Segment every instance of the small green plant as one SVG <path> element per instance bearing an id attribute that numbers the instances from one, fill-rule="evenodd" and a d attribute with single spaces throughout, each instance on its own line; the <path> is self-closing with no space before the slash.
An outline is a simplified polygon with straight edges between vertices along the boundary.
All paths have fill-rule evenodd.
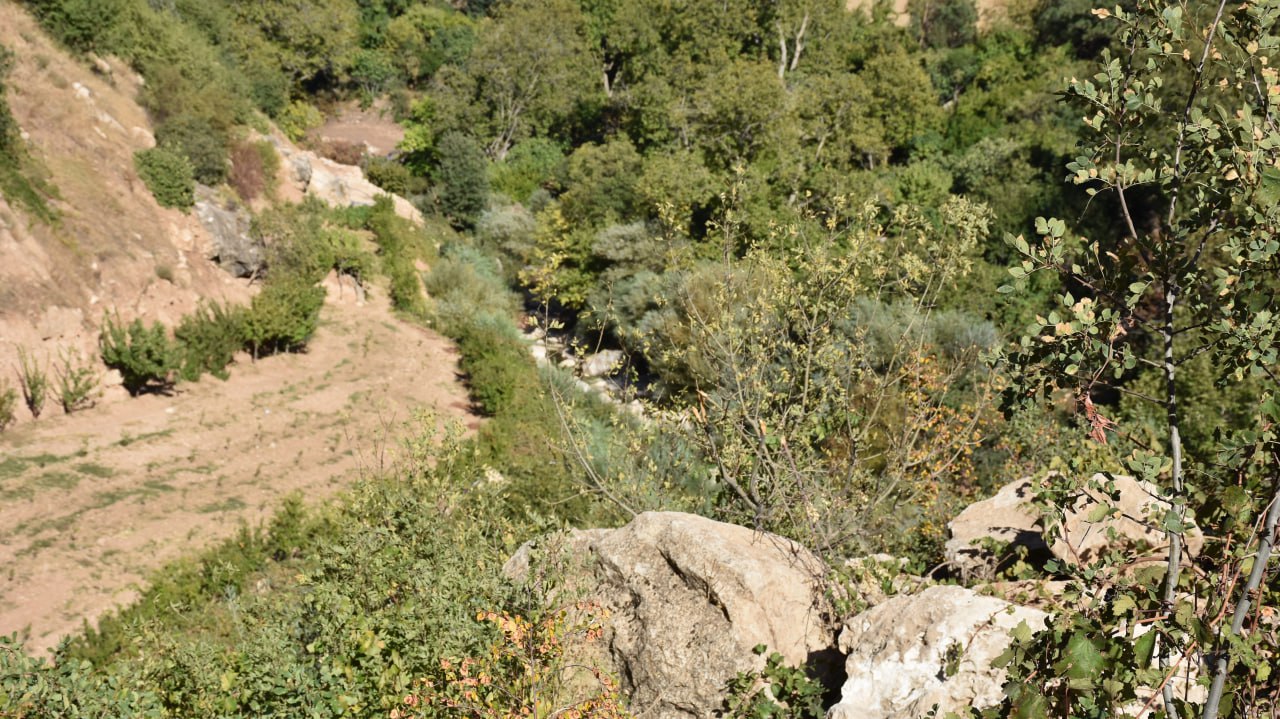
<path id="1" fill-rule="evenodd" d="M 194 204 L 195 177 L 191 162 L 181 155 L 162 146 L 136 152 L 134 156 L 135 166 L 139 175 L 160 205 L 185 210 L 190 209 Z"/>
<path id="2" fill-rule="evenodd" d="M 18 370 L 21 390 L 25 402 L 34 419 L 38 419 L 43 411 L 50 387 L 50 380 L 47 368 L 23 348 L 19 348 L 18 357 Z"/>
<path id="3" fill-rule="evenodd" d="M 822 699 L 825 688 L 800 668 L 788 666 L 780 653 L 772 652 L 767 657 L 765 667 L 758 671 L 742 672 L 729 682 L 729 690 L 724 707 L 724 716 L 745 719 L 769 719 L 776 716 L 791 719 L 817 719 L 825 715 Z M 768 650 L 767 645 L 761 644 L 752 650 L 762 657 Z"/>
<path id="4" fill-rule="evenodd" d="M 99 343 L 102 358 L 105 365 L 121 372 L 124 387 L 133 396 L 149 391 L 167 392 L 174 384 L 173 374 L 178 365 L 178 355 L 176 346 L 169 338 L 166 330 L 158 321 L 147 328 L 139 318 L 126 326 L 121 323 L 118 315 L 105 315 Z"/>
<path id="5" fill-rule="evenodd" d="M 169 283 L 173 284 L 175 280 L 174 272 L 171 266 L 166 264 L 160 264 L 155 267 L 155 273 L 157 278 Z"/>
<path id="6" fill-rule="evenodd" d="M 0 432 L 2 432 L 10 426 L 16 421 L 16 411 L 18 399 L 18 395 L 17 390 L 10 386 L 8 380 L 4 380 L 0 382 Z"/>
<path id="7" fill-rule="evenodd" d="M 229 376 L 226 368 L 233 360 L 235 353 L 244 347 L 246 340 L 245 319 L 246 313 L 244 309 L 214 302 L 199 306 L 191 315 L 185 316 L 174 332 L 180 355 L 179 377 L 186 381 L 197 381 L 202 374 L 209 373 L 224 381 Z"/>
<path id="8" fill-rule="evenodd" d="M 99 394 L 100 377 L 93 367 L 83 359 L 78 351 L 66 351 L 61 355 L 59 364 L 55 369 L 57 380 L 56 395 L 65 413 L 69 414 L 93 407 Z"/>

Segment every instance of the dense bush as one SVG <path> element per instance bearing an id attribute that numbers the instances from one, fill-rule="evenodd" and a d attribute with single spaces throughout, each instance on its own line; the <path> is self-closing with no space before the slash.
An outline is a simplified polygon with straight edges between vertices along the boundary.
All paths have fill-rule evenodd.
<path id="1" fill-rule="evenodd" d="M 170 339 L 164 326 L 157 322 L 148 327 L 139 318 L 127 325 L 123 324 L 117 315 L 105 315 L 99 342 L 100 352 L 105 366 L 120 371 L 125 389 L 132 395 L 153 391 L 166 392 L 174 385 L 174 373 L 179 367 L 178 348 Z"/>
<path id="2" fill-rule="evenodd" d="M 180 354 L 179 375 L 185 381 L 195 381 L 207 373 L 224 380 L 228 378 L 227 366 L 233 361 L 234 354 L 247 346 L 245 309 L 215 302 L 210 302 L 200 306 L 191 314 L 184 317 L 174 331 Z"/>
<path id="3" fill-rule="evenodd" d="M 191 163 L 182 155 L 163 147 L 158 147 L 136 152 L 134 156 L 135 166 L 138 174 L 161 206 L 189 210 L 194 204 L 195 177 Z"/>
<path id="4" fill-rule="evenodd" d="M 214 125 L 209 119 L 189 114 L 178 114 L 169 118 L 156 129 L 156 140 L 161 147 L 185 157 L 190 163 L 195 180 L 206 185 L 218 185 L 227 177 L 228 141 L 223 131 Z"/>
<path id="5" fill-rule="evenodd" d="M 318 325 L 318 316 L 325 297 L 325 289 L 299 277 L 287 277 L 269 281 L 253 299 L 250 307 L 243 319 L 244 345 L 255 358 L 282 352 L 293 352 L 303 350 Z"/>

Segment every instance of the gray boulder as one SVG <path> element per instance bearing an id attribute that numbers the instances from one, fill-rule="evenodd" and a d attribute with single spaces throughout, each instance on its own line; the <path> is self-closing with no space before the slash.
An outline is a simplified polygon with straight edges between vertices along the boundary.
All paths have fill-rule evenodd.
<path id="1" fill-rule="evenodd" d="M 226 271 L 237 277 L 249 277 L 259 274 L 265 266 L 265 253 L 263 244 L 250 235 L 251 217 L 246 209 L 233 203 L 220 202 L 215 191 L 201 184 L 196 190 L 195 214 L 210 236 L 211 245 L 208 251 L 210 259 L 214 260 Z"/>
<path id="2" fill-rule="evenodd" d="M 895 597 L 846 621 L 839 642 L 840 650 L 847 653 L 845 682 L 841 701 L 828 710 L 828 719 L 879 719 L 923 717 L 937 704 L 937 717 L 970 706 L 985 708 L 1001 701 L 1005 671 L 991 668 L 991 662 L 1011 644 L 1011 631 L 1024 621 L 1032 631 L 1040 628 L 1047 615 L 1039 610 L 1018 606 L 956 586 L 932 586 L 915 595 Z"/>

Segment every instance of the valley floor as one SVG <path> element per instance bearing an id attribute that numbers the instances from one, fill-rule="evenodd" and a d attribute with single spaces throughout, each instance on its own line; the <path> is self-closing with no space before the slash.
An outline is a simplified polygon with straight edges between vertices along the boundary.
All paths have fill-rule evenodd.
<path id="1" fill-rule="evenodd" d="M 235 533 L 242 523 L 254 525 L 267 519 L 285 495 L 299 491 L 309 503 L 342 489 L 362 472 L 375 471 L 393 461 L 401 440 L 415 433 L 413 419 L 418 409 L 432 411 L 439 421 L 460 420 L 474 428 L 465 389 L 457 379 L 455 351 L 445 338 L 395 318 L 382 296 L 357 304 L 351 289 L 331 286 L 318 331 L 306 353 L 233 364 L 228 383 L 207 377 L 198 383 L 180 384 L 174 396 L 145 396 L 66 416 L 51 416 L 0 436 L 0 635 L 18 632 L 32 652 L 45 653 L 63 636 L 137 596 L 150 572 Z"/>

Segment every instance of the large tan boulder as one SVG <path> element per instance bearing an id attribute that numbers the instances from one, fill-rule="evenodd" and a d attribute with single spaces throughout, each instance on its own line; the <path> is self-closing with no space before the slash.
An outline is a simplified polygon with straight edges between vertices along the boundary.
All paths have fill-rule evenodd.
<path id="1" fill-rule="evenodd" d="M 726 684 L 740 672 L 760 668 L 764 660 L 751 650 L 761 643 L 782 654 L 790 664 L 799 665 L 815 657 L 827 658 L 834 645 L 834 630 L 820 582 L 827 568 L 805 548 L 784 538 L 688 514 L 649 511 L 618 530 L 577 532 L 562 540 L 569 556 L 591 556 L 590 576 L 568 581 L 569 585 L 590 586 L 593 598 L 611 611 L 606 636 L 612 667 L 621 680 L 632 712 L 649 717 L 705 717 L 721 708 Z M 530 553 L 522 548 L 508 564 L 507 573 L 519 576 L 528 572 Z"/>
<path id="2" fill-rule="evenodd" d="M 846 621 L 838 645 L 846 655 L 847 680 L 843 687 L 841 701 L 828 710 L 828 719 L 878 719 L 922 717 L 938 704 L 937 717 L 970 706 L 981 708 L 996 705 L 1003 696 L 1004 671 L 991 668 L 992 661 L 1010 645 L 1012 630 L 1025 621 L 1031 630 L 1041 629 L 1047 615 L 1039 610 L 1019 606 L 957 586 L 932 586 L 918 594 L 895 597 Z"/>
<path id="3" fill-rule="evenodd" d="M 1003 486 L 995 496 L 969 506 L 947 525 L 950 537 L 945 548 L 946 558 L 966 575 L 992 570 L 1005 558 L 1010 547 L 1022 545 L 1034 556 L 1044 556 L 1046 551 L 1062 561 L 1078 566 L 1093 561 L 1110 548 L 1117 548 L 1130 553 L 1147 551 L 1156 557 L 1167 548 L 1167 539 L 1161 523 L 1170 505 L 1152 484 L 1127 476 L 1097 474 L 1090 483 L 1103 489 L 1088 488 L 1065 510 L 1061 535 L 1050 547 L 1044 539 L 1041 515 L 1031 503 L 1033 488 L 1032 480 L 1024 479 Z M 1197 555 L 1204 543 L 1203 533 L 1194 525 L 1183 534 L 1189 556 Z M 1113 490 L 1114 499 L 1105 495 Z M 994 553 L 992 547 L 1002 548 Z"/>
<path id="4" fill-rule="evenodd" d="M 1023 546 L 1031 553 L 1043 556 L 1049 551 L 1043 538 L 1039 514 L 1030 504 L 1033 487 L 1030 480 L 1024 479 L 1004 486 L 992 497 L 968 506 L 948 524 L 949 538 L 944 547 L 945 559 L 965 576 L 985 576 L 1007 561 L 1014 547 Z"/>
<path id="5" fill-rule="evenodd" d="M 1168 540 L 1161 523 L 1171 504 L 1162 498 L 1159 489 L 1150 483 L 1127 476 L 1109 476 L 1100 474 L 1093 477 L 1093 482 L 1105 488 L 1113 486 L 1115 498 L 1108 498 L 1099 489 L 1089 488 L 1066 510 L 1062 535 L 1050 548 L 1054 556 L 1063 561 L 1076 565 L 1093 562 L 1110 548 L 1119 546 L 1132 552 L 1147 549 L 1152 556 L 1160 557 L 1167 550 Z M 1186 555 L 1197 556 L 1204 545 L 1204 535 L 1193 523 L 1183 534 Z"/>

